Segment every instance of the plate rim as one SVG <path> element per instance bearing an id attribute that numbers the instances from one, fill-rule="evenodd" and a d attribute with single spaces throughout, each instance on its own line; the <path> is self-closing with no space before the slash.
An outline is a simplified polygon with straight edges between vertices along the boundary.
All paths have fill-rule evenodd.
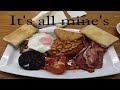
<path id="1" fill-rule="evenodd" d="M 60 77 L 57 78 L 53 77 L 42 77 L 44 76 L 40 77 L 31 75 L 26 74 L 28 75 L 21 74 L 23 73 L 17 73 L 20 71 L 16 72 L 13 72 L 9 71 L 9 67 L 7 70 L 6 68 L 8 60 L 9 62 L 10 53 L 11 55 L 12 51 L 13 53 L 16 48 L 15 49 L 12 45 L 8 44 L 0 60 L 0 71 L 2 71 L 8 73 L 19 75 L 24 76 L 30 77 L 43 78 L 57 79 L 75 79 L 82 78 L 84 77 L 66 77 L 68 78 Z M 119 71 L 116 70 L 116 71 L 110 73 L 103 75 L 105 74 L 101 75 L 97 75 L 93 76 L 95 75 L 86 77 L 85 78 L 91 78 L 100 77 L 113 75 L 118 74 L 120 73 L 120 67 L 119 65 L 119 69 L 118 67 Z M 109 48 L 113 50 L 111 51 L 115 54 L 114 55 L 119 63 L 120 64 L 120 61 L 116 52 L 114 46 L 110 46 Z M 72 29 L 70 28 L 64 28 L 64 30 L 67 29 Z M 50 32 L 52 31 L 47 31 Z M 55 28 L 54 26 L 53 28 Z M 78 30 L 77 28 L 76 30 Z M 9 53 L 8 51 L 9 49 Z M 110 53 L 109 51 L 108 53 Z"/>
<path id="2" fill-rule="evenodd" d="M 57 78 L 53 77 L 49 77 L 35 76 L 26 74 L 18 73 L 20 72 L 16 72 L 10 71 L 8 68 L 10 67 L 5 63 L 8 61 L 4 61 L 3 65 L 2 66 L 1 61 L 2 63 L 4 59 L 3 58 L 5 57 L 3 57 L 7 52 L 8 49 L 14 50 L 16 48 L 13 47 L 9 44 L 8 44 L 1 58 L 0 62 L 0 71 L 5 72 L 11 74 L 23 76 L 27 77 L 40 78 L 53 79 L 85 79 L 82 77 L 71 77 L 73 78 L 69 77 L 67 78 L 61 77 Z M 111 74 L 102 75 L 90 76 L 84 78 L 95 78 L 100 77 L 109 76 L 113 75 L 118 74 L 120 73 L 120 71 L 117 71 L 113 72 L 109 73 Z M 115 50 L 114 46 L 109 47 L 114 50 L 113 51 L 117 56 L 118 57 L 118 56 Z M 120 58 L 118 58 L 118 59 L 119 59 Z M 120 64 L 120 61 L 119 62 Z M 6 67 L 7 67 L 7 68 L 6 69 Z"/>

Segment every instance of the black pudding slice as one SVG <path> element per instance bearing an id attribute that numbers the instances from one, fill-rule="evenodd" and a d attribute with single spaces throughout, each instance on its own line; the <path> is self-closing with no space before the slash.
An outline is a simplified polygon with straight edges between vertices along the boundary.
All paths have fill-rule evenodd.
<path id="1" fill-rule="evenodd" d="M 33 51 L 35 50 L 31 51 L 25 52 L 21 54 L 18 61 L 20 66 L 24 69 L 29 70 L 37 70 L 41 68 L 41 67 L 45 65 L 45 58 L 43 54 L 37 51 Z"/>

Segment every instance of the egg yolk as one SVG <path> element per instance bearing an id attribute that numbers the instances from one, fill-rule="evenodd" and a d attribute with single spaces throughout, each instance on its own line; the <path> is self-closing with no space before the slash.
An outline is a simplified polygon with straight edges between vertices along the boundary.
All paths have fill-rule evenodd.
<path id="1" fill-rule="evenodd" d="M 48 37 L 42 37 L 39 39 L 39 43 L 40 42 L 43 44 L 49 45 L 52 44 L 52 40 L 53 42 L 52 38 Z"/>

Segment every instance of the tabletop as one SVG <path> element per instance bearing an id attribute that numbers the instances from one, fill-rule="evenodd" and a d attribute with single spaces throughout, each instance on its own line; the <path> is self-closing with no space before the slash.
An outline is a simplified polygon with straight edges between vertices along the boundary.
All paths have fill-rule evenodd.
<path id="1" fill-rule="evenodd" d="M 0 58 L 1 58 L 7 45 L 7 44 L 4 40 L 3 42 L 3 37 L 8 34 L 12 32 L 18 28 L 26 23 L 28 19 L 31 19 L 36 16 L 39 12 L 40 11 L 0 11 Z M 70 25 L 66 27 L 73 28 L 79 28 L 79 29 L 84 27 L 85 26 L 89 24 L 92 24 L 94 21 L 94 24 L 97 24 L 97 26 L 104 30 L 105 30 L 110 33 L 118 37 L 119 39 L 120 37 L 120 35 L 117 33 L 116 28 L 117 23 L 119 23 L 120 21 L 120 11 L 86 11 L 87 13 L 87 15 L 80 18 L 83 19 L 87 19 L 88 21 L 88 23 L 84 23 L 84 25 L 73 25 L 75 26 L 71 25 Z M 23 76 L 11 74 L 3 72 L 0 71 L 0 79 L 29 79 L 30 77 Z M 116 51 L 119 58 L 120 60 L 120 40 L 113 44 L 113 45 Z M 116 75 L 101 77 L 97 79 L 120 79 L 120 74 L 116 74 Z M 71 18 L 70 17 L 64 10 L 64 12 L 67 17 L 67 18 Z M 20 19 L 19 25 L 18 23 L 18 19 Z M 12 19 L 14 19 L 14 22 L 12 22 Z M 97 20 L 98 22 L 95 21 Z"/>

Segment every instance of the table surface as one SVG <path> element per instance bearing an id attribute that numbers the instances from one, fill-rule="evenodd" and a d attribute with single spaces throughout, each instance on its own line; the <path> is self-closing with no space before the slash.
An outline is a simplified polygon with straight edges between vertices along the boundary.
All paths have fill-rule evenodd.
<path id="1" fill-rule="evenodd" d="M 21 26 L 17 24 L 17 20 L 18 18 L 23 19 L 19 22 L 22 24 L 25 24 L 27 21 L 27 19 L 31 19 L 37 15 L 39 13 L 36 11 L 0 11 L 0 58 L 1 58 L 5 49 L 7 45 L 7 44 L 4 40 L 3 42 L 3 37 L 8 34 L 12 32 L 17 29 L 17 28 Z M 86 10 L 87 14 L 88 15 L 81 17 L 81 19 L 84 18 L 88 19 L 90 21 L 89 23 L 91 24 L 93 19 L 97 19 L 98 20 L 98 24 L 97 26 L 116 36 L 120 38 L 120 35 L 117 33 L 116 28 L 117 23 L 119 23 L 120 21 L 120 11 L 87 11 Z M 28 79 L 31 77 L 28 77 L 16 75 L 5 73 L 0 71 L 0 79 Z M 120 59 L 120 40 L 118 41 L 117 42 L 113 44 L 117 53 L 117 54 Z M 120 74 L 116 74 L 118 75 L 115 75 L 103 77 L 97 78 L 100 79 L 120 79 Z M 86 22 L 85 25 L 70 25 L 66 27 L 75 28 L 82 28 L 86 26 L 87 24 Z M 104 20 L 107 19 L 108 19 L 109 24 L 108 25 L 104 25 Z M 12 21 L 11 17 L 14 16 L 14 21 L 15 25 L 11 25 Z M 67 12 L 64 12 L 69 19 L 70 16 L 65 13 Z M 25 16 L 25 19 L 22 18 Z"/>

